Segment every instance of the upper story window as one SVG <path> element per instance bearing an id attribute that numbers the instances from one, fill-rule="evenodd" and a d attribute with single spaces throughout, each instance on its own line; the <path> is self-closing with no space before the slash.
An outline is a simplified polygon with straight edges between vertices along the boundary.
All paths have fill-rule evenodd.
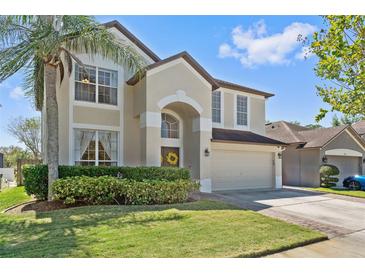
<path id="1" fill-rule="evenodd" d="M 118 157 L 117 142 L 117 132 L 108 131 L 86 130 L 75 130 L 75 164 L 80 165 L 88 165 L 111 166 L 116 166 Z"/>
<path id="2" fill-rule="evenodd" d="M 238 126 L 247 126 L 248 122 L 247 124 L 248 118 L 247 120 L 248 114 L 247 116 L 248 110 L 248 98 L 245 96 L 241 95 L 237 95 L 236 106 L 236 122 Z"/>
<path id="3" fill-rule="evenodd" d="M 118 84 L 117 71 L 103 69 L 95 67 L 90 66 L 86 66 L 85 70 L 76 63 L 75 72 L 75 100 L 100 103 L 106 104 L 117 105 L 117 86 Z"/>
<path id="4" fill-rule="evenodd" d="M 173 138 L 178 139 L 179 137 L 179 121 L 173 116 L 169 114 L 163 113 L 162 112 L 161 121 L 161 137 L 164 138 Z"/>
<path id="5" fill-rule="evenodd" d="M 219 91 L 213 91 L 212 94 L 212 119 L 213 123 L 221 123 L 221 92 Z"/>

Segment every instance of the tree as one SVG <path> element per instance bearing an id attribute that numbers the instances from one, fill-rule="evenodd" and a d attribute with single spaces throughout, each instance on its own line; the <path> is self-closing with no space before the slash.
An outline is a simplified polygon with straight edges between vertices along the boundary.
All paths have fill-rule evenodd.
<path id="1" fill-rule="evenodd" d="M 301 126 L 301 123 L 299 121 L 295 120 L 293 121 L 288 122 L 295 125 Z"/>
<path id="2" fill-rule="evenodd" d="M 344 115 L 339 119 L 337 115 L 335 114 L 332 118 L 332 126 L 348 125 L 352 125 L 352 124 L 362 120 L 363 118 L 363 116 L 359 115 L 352 116 L 350 115 Z"/>
<path id="3" fill-rule="evenodd" d="M 316 86 L 318 95 L 322 97 L 323 101 L 331 106 L 331 111 L 338 111 L 348 115 L 360 115 L 364 117 L 365 113 L 365 20 L 365 16 L 323 16 L 327 28 L 314 33 L 312 42 L 310 40 L 309 52 L 314 53 L 319 59 L 315 69 L 315 74 L 326 82 L 321 86 Z M 320 108 L 320 112 L 316 117 L 317 122 L 324 118 L 329 110 Z"/>
<path id="4" fill-rule="evenodd" d="M 304 127 L 306 127 L 312 129 L 321 128 L 323 127 L 319 124 L 309 124 Z"/>
<path id="5" fill-rule="evenodd" d="M 33 159 L 40 159 L 41 132 L 41 128 L 40 118 L 37 117 L 25 119 L 21 117 L 12 120 L 8 125 L 8 130 L 10 134 L 17 138 L 19 142 L 23 143 L 33 154 Z"/>
<path id="6" fill-rule="evenodd" d="M 341 122 L 337 115 L 335 114 L 332 118 L 332 125 L 333 127 L 340 126 L 341 124 Z"/>
<path id="7" fill-rule="evenodd" d="M 4 163 L 5 167 L 11 167 L 15 168 L 17 164 L 17 160 L 20 159 L 31 159 L 32 157 L 32 153 L 27 150 L 24 150 L 23 148 L 16 146 L 11 146 L 7 147 L 0 147 L 0 152 L 4 154 Z"/>
<path id="8" fill-rule="evenodd" d="M 141 71 L 145 65 L 142 59 L 132 47 L 120 41 L 103 26 L 97 23 L 93 17 L 87 16 L 0 16 L 0 83 L 21 69 L 26 69 L 26 83 L 27 91 L 34 95 L 35 102 L 38 109 L 42 109 L 44 97 L 45 105 L 44 110 L 47 134 L 46 149 L 46 156 L 48 167 L 48 180 L 49 188 L 48 199 L 52 200 L 51 185 L 58 177 L 59 144 L 58 139 L 58 107 L 56 93 L 57 86 L 56 77 L 59 72 L 61 82 L 66 73 L 71 74 L 74 60 L 83 69 L 85 81 L 88 81 L 89 77 L 84 65 L 73 53 L 85 53 L 91 56 L 98 54 L 119 64 L 123 65 L 134 72 Z"/>

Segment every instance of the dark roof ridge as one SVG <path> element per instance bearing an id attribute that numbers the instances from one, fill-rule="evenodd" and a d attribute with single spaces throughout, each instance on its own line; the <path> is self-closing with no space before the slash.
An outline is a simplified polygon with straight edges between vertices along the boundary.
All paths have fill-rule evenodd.
<path id="1" fill-rule="evenodd" d="M 154 61 L 157 62 L 161 60 L 158 56 L 139 39 L 133 34 L 117 20 L 112 21 L 101 24 L 107 28 L 110 28 L 114 27 L 119 31 L 122 33 L 130 40 L 135 44 L 147 55 Z"/>

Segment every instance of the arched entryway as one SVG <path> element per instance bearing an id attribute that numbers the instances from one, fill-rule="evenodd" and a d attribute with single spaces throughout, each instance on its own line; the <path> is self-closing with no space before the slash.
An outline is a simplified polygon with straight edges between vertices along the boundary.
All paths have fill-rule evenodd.
<path id="1" fill-rule="evenodd" d="M 161 166 L 171 166 L 182 167 L 190 169 L 193 178 L 199 178 L 200 166 L 200 136 L 199 131 L 194 127 L 197 119 L 199 121 L 200 114 L 194 107 L 184 102 L 173 102 L 164 106 L 161 110 Z"/>

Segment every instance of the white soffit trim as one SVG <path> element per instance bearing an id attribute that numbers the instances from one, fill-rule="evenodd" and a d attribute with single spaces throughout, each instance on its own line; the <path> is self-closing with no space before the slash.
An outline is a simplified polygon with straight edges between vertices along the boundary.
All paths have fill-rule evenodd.
<path id="1" fill-rule="evenodd" d="M 149 127 L 155 127 L 160 128 L 161 126 L 161 113 L 159 112 L 145 112 L 140 114 L 140 128 Z"/>
<path id="2" fill-rule="evenodd" d="M 147 71 L 147 77 L 151 76 L 155 74 L 163 71 L 179 64 L 182 64 L 206 85 L 207 87 L 212 88 L 212 85 L 201 75 L 185 60 L 181 57 L 178 59 L 174 60 L 167 63 L 151 69 Z"/>
<path id="3" fill-rule="evenodd" d="M 175 95 L 170 95 L 163 98 L 157 103 L 158 106 L 161 110 L 166 106 L 171 103 L 178 102 L 182 102 L 187 104 L 191 106 L 200 114 L 202 113 L 203 109 L 203 107 L 196 101 L 192 98 L 186 95 L 185 91 L 181 90 L 177 90 Z"/>
<path id="4" fill-rule="evenodd" d="M 120 131 L 120 127 L 113 126 L 109 126 L 93 124 L 74 123 L 73 123 L 72 126 L 73 129 L 86 129 L 97 130 L 114 131 Z"/>
<path id="5" fill-rule="evenodd" d="M 201 117 L 193 119 L 192 127 L 192 131 L 194 132 L 203 131 L 211 132 L 212 130 L 212 121 L 210 118 L 206 118 Z"/>
<path id="6" fill-rule="evenodd" d="M 348 149 L 331 149 L 333 150 L 329 150 L 325 151 L 325 155 L 332 156 L 349 156 L 358 157 L 362 157 L 362 153 L 359 152 L 354 150 Z"/>

